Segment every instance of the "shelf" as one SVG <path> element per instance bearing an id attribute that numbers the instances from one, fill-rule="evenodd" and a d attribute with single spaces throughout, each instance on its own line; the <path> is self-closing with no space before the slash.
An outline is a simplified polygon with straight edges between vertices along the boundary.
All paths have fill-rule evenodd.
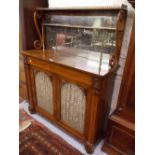
<path id="1" fill-rule="evenodd" d="M 86 26 L 76 25 L 62 24 L 64 25 L 60 24 L 56 24 L 46 23 L 42 23 L 43 26 L 54 26 L 61 27 L 74 28 L 87 29 L 94 29 L 105 30 L 112 31 L 116 31 L 116 28 L 104 27 L 98 27 Z"/>
<path id="2" fill-rule="evenodd" d="M 41 11 L 49 11 L 60 10 L 58 11 L 63 10 L 68 10 L 66 11 L 71 10 L 99 10 L 106 11 L 104 10 L 115 11 L 120 11 L 120 9 L 127 9 L 127 8 L 126 6 L 122 4 L 122 6 L 118 5 L 119 6 L 94 6 L 96 7 L 92 6 L 93 7 L 89 6 L 88 7 L 86 6 L 82 6 L 84 7 L 79 6 L 81 7 L 75 6 L 65 7 L 67 6 L 63 7 L 59 6 L 60 7 L 49 7 L 51 8 L 45 7 L 36 7 L 36 10 Z"/>

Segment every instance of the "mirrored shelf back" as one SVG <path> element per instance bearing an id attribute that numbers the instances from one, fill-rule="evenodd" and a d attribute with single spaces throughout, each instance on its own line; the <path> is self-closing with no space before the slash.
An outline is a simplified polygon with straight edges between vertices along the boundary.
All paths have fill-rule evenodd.
<path id="1" fill-rule="evenodd" d="M 76 7 L 72 8 L 43 8 L 39 7 L 35 9 L 34 16 L 34 20 L 37 32 L 38 32 L 39 40 L 34 40 L 34 47 L 37 49 L 43 49 L 44 52 L 47 49 L 53 51 L 58 51 L 63 48 L 69 48 L 73 50 L 73 52 L 77 50 L 83 52 L 87 51 L 88 52 L 96 52 L 100 53 L 100 58 L 97 60 L 102 62 L 103 53 L 110 55 L 108 61 L 111 67 L 118 62 L 123 36 L 125 24 L 126 16 L 126 6 L 122 5 L 121 7 L 112 7 L 80 8 Z"/>

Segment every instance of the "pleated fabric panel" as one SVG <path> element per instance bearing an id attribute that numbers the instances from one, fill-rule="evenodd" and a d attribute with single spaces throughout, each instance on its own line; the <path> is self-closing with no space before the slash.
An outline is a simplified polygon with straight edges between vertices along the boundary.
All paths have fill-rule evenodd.
<path id="1" fill-rule="evenodd" d="M 84 129 L 85 112 L 86 102 L 86 97 L 84 93 L 81 88 L 80 88 L 74 84 L 68 83 L 67 83 L 63 85 L 61 89 L 61 120 L 67 124 L 81 133 L 83 133 Z"/>
<path id="2" fill-rule="evenodd" d="M 49 76 L 42 72 L 38 72 L 35 77 L 36 90 L 37 104 L 40 107 L 46 111 L 52 114 L 53 114 L 53 91 L 52 82 L 49 77 Z"/>

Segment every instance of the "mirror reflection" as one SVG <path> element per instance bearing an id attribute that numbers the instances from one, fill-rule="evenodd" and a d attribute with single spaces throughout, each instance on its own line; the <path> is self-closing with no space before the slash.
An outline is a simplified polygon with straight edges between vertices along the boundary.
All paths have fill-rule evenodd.
<path id="1" fill-rule="evenodd" d="M 104 53 L 110 54 L 114 51 L 116 42 L 115 43 L 116 38 L 115 34 L 116 18 L 115 16 L 74 16 L 74 18 L 71 16 L 50 15 L 47 14 L 45 18 L 45 22 L 43 22 L 45 37 L 46 35 L 45 41 L 45 45 L 46 49 L 52 49 L 50 48 L 57 50 L 59 46 L 69 47 L 78 49 Z"/>

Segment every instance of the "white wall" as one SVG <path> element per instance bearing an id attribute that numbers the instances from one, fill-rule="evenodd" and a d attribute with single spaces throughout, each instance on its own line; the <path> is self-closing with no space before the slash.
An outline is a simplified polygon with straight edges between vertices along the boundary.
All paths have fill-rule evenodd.
<path id="1" fill-rule="evenodd" d="M 127 4 L 127 0 L 49 0 L 49 7 L 59 7 L 66 6 L 68 7 L 77 6 L 75 7 L 80 6 L 87 6 L 85 7 L 90 6 L 121 6 L 122 3 Z"/>

